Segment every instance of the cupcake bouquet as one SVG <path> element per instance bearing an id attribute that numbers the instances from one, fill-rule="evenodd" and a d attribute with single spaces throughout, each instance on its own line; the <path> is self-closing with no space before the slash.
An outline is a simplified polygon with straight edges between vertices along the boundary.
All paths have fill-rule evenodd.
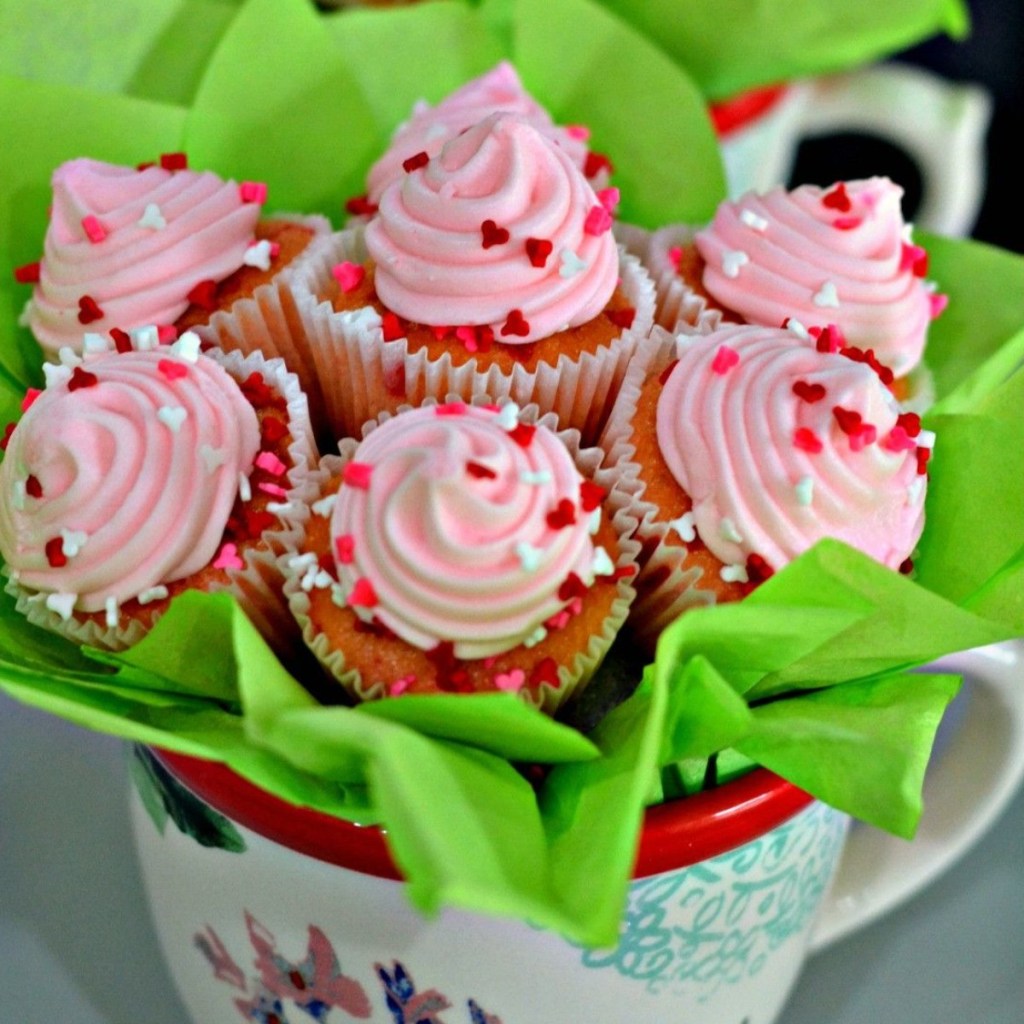
<path id="1" fill-rule="evenodd" d="M 831 805 L 906 837 L 914 833 L 931 738 L 958 681 L 911 671 L 941 656 L 1024 633 L 1024 443 L 1020 259 L 970 243 L 912 235 L 900 221 L 898 188 L 881 179 L 724 202 L 721 168 L 701 94 L 675 65 L 602 9 L 580 1 L 575 45 L 554 52 L 547 5 L 450 4 L 323 18 L 304 5 L 250 1 L 218 41 L 187 102 L 19 80 L 18 164 L 5 179 L 0 239 L 15 276 L 3 286 L 0 367 L 7 432 L 0 476 L 0 533 L 7 587 L 0 601 L 0 686 L 11 696 L 132 741 L 219 762 L 283 799 L 363 824 L 382 824 L 415 904 L 428 913 L 449 904 L 525 919 L 589 944 L 614 942 L 643 809 L 764 765 Z M 269 32 L 308 57 L 279 69 L 243 59 L 251 39 Z M 402 60 L 439 31 L 452 41 L 452 61 Z M 384 76 L 371 55 L 383 38 L 398 46 Z M 69 129 L 59 137 L 41 130 L 48 111 Z"/>

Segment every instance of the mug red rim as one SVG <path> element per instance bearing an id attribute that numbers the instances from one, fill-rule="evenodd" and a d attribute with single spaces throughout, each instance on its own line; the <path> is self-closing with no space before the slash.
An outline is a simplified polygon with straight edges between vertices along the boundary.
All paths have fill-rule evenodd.
<path id="1" fill-rule="evenodd" d="M 723 100 L 713 102 L 709 104 L 709 111 L 715 130 L 719 137 L 725 137 L 745 127 L 766 113 L 777 105 L 789 89 L 788 83 L 780 83 L 747 90 Z"/>
<path id="2" fill-rule="evenodd" d="M 642 878 L 691 865 L 729 851 L 781 825 L 813 802 L 812 796 L 764 768 L 755 768 L 748 774 L 711 790 L 646 809 L 633 875 Z M 377 826 L 362 826 L 310 808 L 290 804 L 241 777 L 225 765 L 155 748 L 152 752 L 166 769 L 196 796 L 238 824 L 281 845 L 321 861 L 382 878 L 399 880 L 403 877 L 388 848 L 384 830 Z"/>

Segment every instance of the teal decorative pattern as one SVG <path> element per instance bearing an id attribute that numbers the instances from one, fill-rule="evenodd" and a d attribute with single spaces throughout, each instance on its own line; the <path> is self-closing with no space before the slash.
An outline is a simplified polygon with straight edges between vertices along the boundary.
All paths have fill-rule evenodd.
<path id="1" fill-rule="evenodd" d="M 653 995 L 668 989 L 707 1002 L 722 986 L 735 984 L 758 974 L 781 944 L 802 933 L 809 924 L 834 871 L 846 828 L 846 817 L 818 802 L 790 821 L 757 840 L 699 865 L 633 882 L 618 945 L 614 950 L 583 950 L 583 965 L 596 969 L 613 969 L 645 986 Z"/>

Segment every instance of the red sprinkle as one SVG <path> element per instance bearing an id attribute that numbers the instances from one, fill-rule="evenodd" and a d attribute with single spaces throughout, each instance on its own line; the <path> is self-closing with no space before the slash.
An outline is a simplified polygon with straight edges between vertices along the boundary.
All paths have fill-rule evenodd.
<path id="1" fill-rule="evenodd" d="M 508 243 L 510 236 L 509 232 L 506 228 L 498 226 L 494 220 L 488 219 L 481 222 L 482 245 L 485 250 L 493 246 Z"/>
<path id="2" fill-rule="evenodd" d="M 42 393 L 40 389 L 32 388 L 28 388 L 21 403 L 21 408 L 22 412 L 27 412 L 28 410 L 40 395 Z"/>
<path id="3" fill-rule="evenodd" d="M 916 453 L 917 473 L 924 476 L 927 472 L 927 466 L 932 454 L 931 448 L 917 446 Z"/>
<path id="4" fill-rule="evenodd" d="M 206 279 L 196 284 L 186 295 L 189 302 L 209 311 L 215 310 L 217 304 L 216 293 L 217 283 L 211 279 Z"/>
<path id="5" fill-rule="evenodd" d="M 746 562 L 746 568 L 748 579 L 751 583 L 757 584 L 763 582 L 768 579 L 774 574 L 774 570 L 762 556 L 756 553 L 752 553 L 748 555 Z"/>
<path id="6" fill-rule="evenodd" d="M 599 236 L 611 229 L 613 221 L 612 215 L 604 206 L 598 205 L 590 209 L 584 221 L 584 233 L 593 236 Z"/>
<path id="7" fill-rule="evenodd" d="M 497 477 L 497 473 L 489 467 L 477 462 L 469 461 L 466 465 L 467 472 L 475 478 L 482 479 L 493 479 Z"/>
<path id="8" fill-rule="evenodd" d="M 157 367 L 158 371 L 170 382 L 179 379 L 184 378 L 188 376 L 188 369 L 186 364 L 173 360 L 163 359 L 158 362 Z"/>
<path id="9" fill-rule="evenodd" d="M 92 387 L 98 385 L 98 379 L 96 375 L 83 369 L 84 368 L 76 365 L 69 380 L 67 386 L 69 392 L 84 388 Z"/>
<path id="10" fill-rule="evenodd" d="M 369 486 L 373 468 L 371 464 L 352 461 L 345 466 L 342 475 L 344 484 L 360 489 L 367 490 Z"/>
<path id="11" fill-rule="evenodd" d="M 27 495 L 32 498 L 39 499 L 43 497 L 43 492 L 41 484 L 37 477 L 33 475 L 29 475 L 25 482 L 25 490 Z"/>
<path id="12" fill-rule="evenodd" d="M 96 216 L 91 214 L 82 218 L 81 222 L 81 226 L 84 232 L 91 243 L 97 244 L 105 240 L 107 236 L 107 232 L 105 228 Z"/>
<path id="13" fill-rule="evenodd" d="M 116 351 L 121 354 L 127 353 L 132 351 L 133 347 L 130 335 L 125 331 L 119 328 L 115 327 L 110 329 L 109 333 L 114 343 Z"/>
<path id="14" fill-rule="evenodd" d="M 378 208 L 377 204 L 370 202 L 367 195 L 363 194 L 349 199 L 345 202 L 344 207 L 349 214 L 356 216 L 371 216 L 377 212 Z"/>
<path id="15" fill-rule="evenodd" d="M 738 352 L 726 344 L 723 344 L 718 347 L 711 366 L 712 372 L 718 375 L 723 375 L 738 364 L 740 360 Z"/>
<path id="16" fill-rule="evenodd" d="M 810 383 L 804 380 L 797 380 L 792 386 L 792 390 L 795 395 L 804 401 L 810 403 L 814 403 L 824 398 L 826 394 L 826 390 L 823 384 L 817 383 Z"/>
<path id="17" fill-rule="evenodd" d="M 861 431 L 863 426 L 861 414 L 855 410 L 849 410 L 839 406 L 834 406 L 832 411 L 842 431 L 849 436 L 854 435 Z"/>
<path id="18" fill-rule="evenodd" d="M 6 425 L 3 436 L 0 440 L 0 451 L 6 451 L 8 447 L 11 437 L 16 426 L 16 423 L 12 421 Z"/>
<path id="19" fill-rule="evenodd" d="M 340 564 L 352 564 L 354 557 L 354 536 L 346 534 L 335 537 L 335 552 L 337 560 Z"/>
<path id="20" fill-rule="evenodd" d="M 613 214 L 620 201 L 620 190 L 615 187 L 608 187 L 597 191 L 595 195 L 601 205 L 609 214 Z"/>
<path id="21" fill-rule="evenodd" d="M 836 185 L 834 189 L 825 194 L 822 198 L 822 202 L 825 207 L 838 210 L 842 212 L 849 212 L 852 208 L 852 203 L 846 191 L 845 184 L 841 182 Z"/>
<path id="22" fill-rule="evenodd" d="M 560 601 L 569 602 L 574 598 L 584 596 L 587 592 L 587 587 L 576 573 L 570 572 L 559 588 L 557 595 Z"/>
<path id="23" fill-rule="evenodd" d="M 845 347 L 845 338 L 837 325 L 829 324 L 824 328 L 811 328 L 809 332 L 816 340 L 816 350 L 822 353 L 838 353 Z"/>
<path id="24" fill-rule="evenodd" d="M 560 685 L 557 663 L 553 657 L 545 657 L 535 665 L 530 674 L 528 685 L 532 688 L 537 688 L 545 684 L 557 689 Z"/>
<path id="25" fill-rule="evenodd" d="M 65 566 L 68 560 L 63 551 L 63 542 L 61 537 L 54 537 L 47 541 L 45 545 L 45 552 L 49 565 L 54 568 L 60 568 Z"/>
<path id="26" fill-rule="evenodd" d="M 158 344 L 170 344 L 176 340 L 178 336 L 178 329 L 173 325 L 161 325 L 157 327 L 158 333 Z"/>
<path id="27" fill-rule="evenodd" d="M 562 498 L 556 507 L 546 515 L 546 521 L 549 527 L 555 530 L 563 528 L 576 523 L 576 508 L 573 502 L 567 498 Z"/>
<path id="28" fill-rule="evenodd" d="M 905 575 L 909 575 L 913 572 L 914 566 L 913 560 L 909 557 L 903 561 L 898 568 L 899 573 Z"/>
<path id="29" fill-rule="evenodd" d="M 173 152 L 162 154 L 159 159 L 159 163 L 162 168 L 171 171 L 184 170 L 188 168 L 187 155 L 183 152 Z"/>
<path id="30" fill-rule="evenodd" d="M 896 453 L 913 450 L 917 447 L 913 439 L 904 428 L 897 424 L 882 441 L 882 447 L 889 451 Z"/>
<path id="31" fill-rule="evenodd" d="M 406 336 L 406 330 L 400 318 L 394 312 L 385 312 L 382 317 L 382 333 L 384 341 L 393 341 L 402 338 Z"/>
<path id="32" fill-rule="evenodd" d="M 594 151 L 590 151 L 586 156 L 583 170 L 586 178 L 594 178 L 603 171 L 607 171 L 610 175 L 614 170 L 613 164 L 607 156 L 601 153 Z"/>
<path id="33" fill-rule="evenodd" d="M 14 269 L 14 277 L 17 283 L 24 284 L 36 283 L 40 280 L 41 266 L 40 261 L 26 264 Z"/>
<path id="34" fill-rule="evenodd" d="M 678 358 L 670 362 L 661 373 L 659 376 L 659 383 L 663 386 L 666 384 L 678 362 Z"/>
<path id="35" fill-rule="evenodd" d="M 347 293 L 356 289 L 363 281 L 365 277 L 365 269 L 362 265 L 348 261 L 344 261 L 331 267 L 331 274 L 337 282 L 342 292 Z"/>
<path id="36" fill-rule="evenodd" d="M 948 306 L 949 299 L 947 295 L 940 293 L 934 292 L 929 294 L 930 317 L 935 320 Z"/>
<path id="37" fill-rule="evenodd" d="M 897 416 L 897 425 L 906 431 L 909 437 L 915 438 L 919 435 L 921 428 L 921 420 L 919 414 L 912 412 L 905 412 Z"/>
<path id="38" fill-rule="evenodd" d="M 462 402 L 451 402 L 438 405 L 434 407 L 435 415 L 442 417 L 448 417 L 461 416 L 466 414 L 467 408 L 466 404 Z"/>
<path id="39" fill-rule="evenodd" d="M 375 607 L 378 603 L 378 597 L 370 580 L 361 576 L 355 583 L 347 598 L 347 604 L 351 607 Z"/>
<path id="40" fill-rule="evenodd" d="M 275 417 L 266 417 L 261 420 L 260 428 L 261 430 L 261 436 L 264 443 L 273 444 L 281 440 L 288 432 L 288 428 L 285 422 Z"/>
<path id="41" fill-rule="evenodd" d="M 255 370 L 245 380 L 241 382 L 239 386 L 243 394 L 250 403 L 255 406 L 266 406 L 274 404 L 277 397 L 271 388 L 267 384 L 261 372 Z"/>
<path id="42" fill-rule="evenodd" d="M 507 336 L 511 335 L 520 336 L 528 336 L 530 329 L 529 325 L 524 317 L 521 310 L 517 309 L 512 309 L 509 314 L 500 332 L 502 336 Z"/>
<path id="43" fill-rule="evenodd" d="M 636 309 L 628 307 L 617 310 L 606 310 L 605 315 L 614 325 L 623 330 L 627 330 L 631 328 L 635 319 Z"/>
<path id="44" fill-rule="evenodd" d="M 421 151 L 403 161 L 403 167 L 406 172 L 411 172 L 423 167 L 429 162 L 429 157 L 426 151 Z"/>
<path id="45" fill-rule="evenodd" d="M 626 565 L 616 567 L 611 575 L 604 577 L 599 577 L 599 581 L 602 579 L 608 582 L 616 582 L 621 579 L 630 577 L 636 574 L 638 570 L 636 566 Z"/>
<path id="46" fill-rule="evenodd" d="M 801 427 L 794 432 L 793 443 L 796 448 L 811 454 L 819 454 L 823 449 L 823 444 L 813 431 L 805 427 Z"/>
<path id="47" fill-rule="evenodd" d="M 259 538 L 265 530 L 275 525 L 275 517 L 266 510 L 257 510 L 246 507 L 243 511 L 246 533 L 251 538 Z"/>
<path id="48" fill-rule="evenodd" d="M 532 442 L 536 429 L 534 425 L 522 423 L 517 423 L 515 427 L 508 431 L 509 437 L 522 448 L 527 448 Z"/>
<path id="49" fill-rule="evenodd" d="M 78 320 L 82 325 L 90 323 L 103 317 L 103 312 L 96 302 L 91 296 L 85 295 L 80 298 L 78 303 L 79 307 Z"/>
<path id="50" fill-rule="evenodd" d="M 862 218 L 854 216 L 837 218 L 832 222 L 832 226 L 839 230 L 852 230 L 860 226 L 863 222 Z"/>
<path id="51" fill-rule="evenodd" d="M 268 187 L 264 182 L 244 181 L 239 184 L 239 194 L 242 201 L 246 203 L 252 203 L 261 204 L 266 201 L 268 193 Z"/>
<path id="52" fill-rule="evenodd" d="M 526 239 L 525 246 L 527 255 L 533 267 L 542 268 L 546 265 L 546 261 L 553 251 L 553 244 L 550 240 L 530 237 Z"/>
<path id="53" fill-rule="evenodd" d="M 592 511 L 598 507 L 606 496 L 607 492 L 605 488 L 591 481 L 583 480 L 580 486 L 580 504 L 581 508 L 584 512 L 588 512 Z"/>
<path id="54" fill-rule="evenodd" d="M 924 248 L 910 243 L 903 243 L 901 250 L 900 271 L 911 271 L 914 276 L 922 278 L 927 275 L 929 263 L 928 253 Z"/>

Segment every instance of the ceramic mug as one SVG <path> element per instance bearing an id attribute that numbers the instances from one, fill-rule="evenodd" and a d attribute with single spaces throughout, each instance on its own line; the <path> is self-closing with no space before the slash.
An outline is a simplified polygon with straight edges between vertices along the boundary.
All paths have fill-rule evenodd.
<path id="1" fill-rule="evenodd" d="M 950 83 L 931 73 L 905 65 L 884 64 L 845 74 L 752 91 L 710 109 L 720 139 L 729 191 L 734 198 L 750 190 L 763 191 L 788 180 L 800 139 L 843 132 L 861 132 L 878 136 L 900 147 L 916 164 L 922 176 L 922 200 L 914 220 L 923 228 L 955 237 L 969 232 L 975 221 L 984 192 L 984 140 L 992 106 L 988 94 L 979 86 Z"/>
<path id="2" fill-rule="evenodd" d="M 525 924 L 450 909 L 427 921 L 409 906 L 381 833 L 285 804 L 216 764 L 138 748 L 133 821 L 142 874 L 161 946 L 179 991 L 196 1024 L 285 1024 L 311 1016 L 318 1021 L 368 1020 L 377 1024 L 629 1024 L 700 1021 L 704 1024 L 769 1024 L 776 1019 L 807 955 L 822 904 L 837 902 L 828 895 L 847 836 L 847 818 L 761 768 L 708 793 L 648 809 L 617 947 L 589 950 Z M 861 881 L 859 921 L 885 911 L 948 864 L 951 845 L 940 838 L 904 858 L 876 857 L 875 878 Z M 1019 659 L 1004 665 L 983 649 L 941 666 L 986 681 L 1018 683 Z M 830 939 L 850 929 L 848 904 L 826 915 Z"/>

